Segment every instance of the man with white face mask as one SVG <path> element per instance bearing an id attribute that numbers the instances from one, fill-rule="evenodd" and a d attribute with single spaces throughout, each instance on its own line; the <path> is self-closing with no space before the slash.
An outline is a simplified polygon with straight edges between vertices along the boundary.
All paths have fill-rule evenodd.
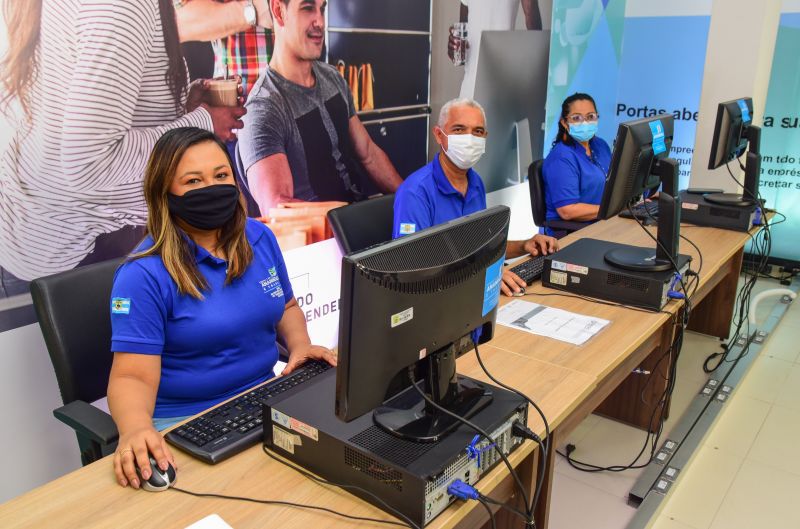
<path id="1" fill-rule="evenodd" d="M 432 130 L 441 150 L 432 161 L 408 177 L 398 188 L 394 204 L 393 238 L 397 238 L 486 208 L 486 197 L 484 185 L 478 173 L 472 169 L 484 152 L 487 133 L 485 115 L 482 107 L 473 100 L 465 98 L 450 100 L 442 107 L 438 124 Z M 552 253 L 558 249 L 558 243 L 553 237 L 538 234 L 527 241 L 507 241 L 506 258 L 512 258 L 528 254 L 535 255 Z M 525 282 L 512 272 L 504 270 L 502 292 L 507 295 L 520 291 L 526 286 Z"/>

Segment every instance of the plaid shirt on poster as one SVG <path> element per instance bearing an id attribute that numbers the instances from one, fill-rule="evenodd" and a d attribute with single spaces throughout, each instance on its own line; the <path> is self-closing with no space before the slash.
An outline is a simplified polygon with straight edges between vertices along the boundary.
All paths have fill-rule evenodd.
<path id="1" fill-rule="evenodd" d="M 255 26 L 243 32 L 231 35 L 214 42 L 213 47 L 215 57 L 214 72 L 214 77 L 224 77 L 226 73 L 226 62 L 229 76 L 238 75 L 242 76 L 242 83 L 245 99 L 261 73 L 265 70 L 271 57 L 274 43 L 272 30 Z M 173 0 L 176 10 L 182 7 L 192 0 Z M 224 3 L 234 0 L 215 0 Z"/>

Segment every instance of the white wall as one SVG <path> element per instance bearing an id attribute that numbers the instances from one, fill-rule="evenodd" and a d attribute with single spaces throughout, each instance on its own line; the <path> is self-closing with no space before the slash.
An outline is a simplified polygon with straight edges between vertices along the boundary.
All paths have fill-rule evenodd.
<path id="1" fill-rule="evenodd" d="M 80 467 L 80 457 L 75 432 L 52 416 L 52 410 L 62 405 L 54 372 L 38 324 L 34 324 L 0 333 L 0 400 L 3 404 L 3 410 L 0 416 L 3 434 L 0 438 L 0 467 L 5 478 L 0 481 L 0 503 Z"/>
<path id="2" fill-rule="evenodd" d="M 80 467 L 80 459 L 76 438 L 72 430 L 58 421 L 51 412 L 62 404 L 53 369 L 38 324 L 35 324 L 0 333 L 0 400 L 3 404 L 3 410 L 0 414 L 3 434 L 0 438 L 0 468 L 5 477 L 0 482 L 0 503 Z M 0 147 L 10 138 L 10 130 L 0 112 Z M 0 19 L 0 58 L 5 54 L 7 42 L 6 24 Z"/>

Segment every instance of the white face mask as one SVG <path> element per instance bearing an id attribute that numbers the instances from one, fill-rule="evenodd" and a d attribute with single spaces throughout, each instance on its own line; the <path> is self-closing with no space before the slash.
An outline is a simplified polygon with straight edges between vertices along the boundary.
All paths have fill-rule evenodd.
<path id="1" fill-rule="evenodd" d="M 464 171 L 472 167 L 478 162 L 485 151 L 486 138 L 475 136 L 471 134 L 463 134 L 455 135 L 447 135 L 448 141 L 448 149 L 445 151 L 448 158 L 458 167 Z"/>

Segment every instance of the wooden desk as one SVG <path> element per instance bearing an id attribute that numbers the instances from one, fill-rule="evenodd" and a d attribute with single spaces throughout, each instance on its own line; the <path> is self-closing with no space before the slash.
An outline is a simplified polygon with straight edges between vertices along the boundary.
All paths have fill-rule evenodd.
<path id="1" fill-rule="evenodd" d="M 530 289 L 527 300 L 612 320 L 611 325 L 582 347 L 498 326 L 494 340 L 480 348 L 483 361 L 496 378 L 532 397 L 542 408 L 552 428 L 553 448 L 582 420 L 602 404 L 610 415 L 626 411 L 614 400 L 619 392 L 636 390 L 645 378 L 630 378 L 631 371 L 662 351 L 671 339 L 671 321 L 683 303 L 670 302 L 666 313 L 649 313 L 558 296 L 540 297 L 535 294 L 556 293 L 539 285 Z M 0 506 L 0 527 L 95 527 L 136 528 L 158 526 L 181 528 L 215 512 L 236 529 L 263 527 L 365 527 L 371 524 L 343 519 L 329 514 L 295 508 L 261 505 L 227 500 L 195 498 L 172 491 L 155 493 L 120 488 L 115 482 L 109 457 L 54 481 Z M 355 515 L 392 519 L 380 510 L 340 489 L 319 485 L 267 457 L 258 446 L 218 465 L 210 466 L 175 450 L 178 466 L 178 485 L 191 491 L 219 493 L 318 505 Z M 733 309 L 722 305 L 733 298 L 746 234 L 688 226 L 682 232 L 703 249 L 704 262 L 695 301 L 696 329 L 725 337 Z M 578 233 L 583 236 L 649 246 L 653 241 L 629 220 L 615 219 L 590 226 Z M 428 528 L 477 527 L 488 520 L 484 509 L 474 502 L 458 502 L 435 519 Z M 478 489 L 492 497 L 505 500 L 514 494 L 507 471 L 501 464 L 481 480 Z M 509 457 L 528 485 L 534 482 L 537 452 L 529 441 Z M 546 527 L 555 453 L 551 452 L 542 500 L 537 508 L 538 528 Z M 466 355 L 458 360 L 459 372 L 486 381 L 474 355 Z M 530 425 L 539 435 L 545 432 L 535 410 L 529 410 Z M 518 520 L 500 519 L 500 527 L 519 527 Z M 697 258 L 696 252 L 682 241 L 681 251 Z M 576 239 L 576 234 L 562 240 L 565 245 Z"/>
<path id="2" fill-rule="evenodd" d="M 647 430 L 655 406 L 667 383 L 659 373 L 665 373 L 673 357 L 664 358 L 657 373 L 655 366 L 667 351 L 674 337 L 674 320 L 682 314 L 684 301 L 670 301 L 662 313 L 648 312 L 606 305 L 582 299 L 550 295 L 558 292 L 537 283 L 521 298 L 553 307 L 611 320 L 611 324 L 587 344 L 578 346 L 500 326 L 492 343 L 496 347 L 577 371 L 594 378 L 594 388 L 576 404 L 570 414 L 554 419 L 553 446 L 561 445 L 574 428 L 593 411 Z M 728 337 L 744 246 L 750 236 L 745 233 L 682 224 L 681 233 L 702 250 L 702 268 L 697 289 L 690 299 L 693 305 L 689 329 L 723 338 Z M 563 247 L 583 237 L 635 245 L 652 247 L 656 244 L 633 220 L 616 218 L 587 227 L 560 240 Z M 551 451 L 547 485 L 537 510 L 538 527 L 545 527 L 548 515 L 555 451 Z M 692 257 L 691 268 L 696 271 L 700 266 L 700 254 L 682 238 L 679 251 Z M 632 373 L 636 367 L 652 373 L 648 375 Z M 641 406 L 641 398 L 652 405 Z M 649 229 L 655 236 L 655 227 Z"/>
<path id="3" fill-rule="evenodd" d="M 236 529 L 272 527 L 366 527 L 370 524 L 348 520 L 325 513 L 279 506 L 269 506 L 219 499 L 197 498 L 171 491 L 152 493 L 122 488 L 115 483 L 110 458 L 105 458 L 23 495 L 0 506 L 0 527 L 88 527 L 141 528 L 155 526 L 181 528 L 215 512 Z M 391 520 L 384 512 L 338 488 L 319 485 L 267 457 L 259 445 L 213 467 L 174 449 L 178 467 L 178 486 L 196 492 L 212 492 L 230 495 L 279 500 L 323 506 L 354 515 Z M 593 381 L 585 374 L 487 346 L 481 347 L 481 355 L 488 369 L 498 378 L 532 396 L 550 418 L 569 414 L 577 398 L 590 392 Z M 459 502 L 429 524 L 430 528 L 477 527 L 488 519 L 482 507 L 474 502 Z M 508 472 L 500 464 L 481 481 L 479 489 L 490 497 L 509 498 L 514 492 Z M 536 479 L 534 443 L 527 442 L 511 455 L 510 459 L 529 486 Z M 486 378 L 473 355 L 466 355 L 459 360 L 459 371 L 482 380 Z M 540 420 L 530 421 L 537 430 L 542 430 Z"/>

